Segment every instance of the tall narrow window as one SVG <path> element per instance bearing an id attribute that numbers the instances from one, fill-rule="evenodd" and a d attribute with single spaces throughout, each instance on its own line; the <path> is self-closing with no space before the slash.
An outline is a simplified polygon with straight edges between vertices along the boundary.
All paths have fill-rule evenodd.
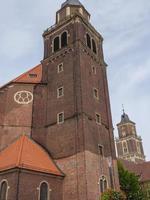
<path id="1" fill-rule="evenodd" d="M 139 142 L 138 141 L 136 142 L 137 146 L 137 150 L 140 155 L 141 153 L 141 146 Z"/>
<path id="2" fill-rule="evenodd" d="M 99 99 L 98 89 L 94 88 L 93 91 L 94 98 Z"/>
<path id="3" fill-rule="evenodd" d="M 91 50 L 91 39 L 89 35 L 90 34 L 86 34 L 87 45 Z"/>
<path id="4" fill-rule="evenodd" d="M 100 125 L 101 123 L 101 118 L 100 114 L 97 114 L 96 112 L 96 123 Z"/>
<path id="5" fill-rule="evenodd" d="M 100 189 L 101 193 L 105 192 L 107 190 L 108 186 L 107 181 L 105 177 L 106 176 L 102 176 L 100 179 L 99 185 L 100 183 Z"/>
<path id="6" fill-rule="evenodd" d="M 111 188 L 114 188 L 113 179 L 112 166 L 109 166 L 109 172 L 110 178 Z"/>
<path id="7" fill-rule="evenodd" d="M 92 66 L 92 73 L 96 75 L 96 67 L 94 66 Z"/>
<path id="8" fill-rule="evenodd" d="M 60 63 L 57 67 L 57 72 L 59 73 L 63 71 L 64 70 L 63 67 L 63 63 Z"/>
<path id="9" fill-rule="evenodd" d="M 53 45 L 54 51 L 55 53 L 58 49 L 59 51 L 60 46 L 59 37 L 56 37 L 54 40 L 54 45 L 53 43 L 54 47 Z"/>
<path id="10" fill-rule="evenodd" d="M 59 24 L 60 18 L 60 14 L 58 12 L 57 17 L 57 21 Z"/>
<path id="11" fill-rule="evenodd" d="M 102 194 L 104 192 L 103 185 L 103 181 L 104 180 L 100 179 L 100 190 Z"/>
<path id="12" fill-rule="evenodd" d="M 67 32 L 63 32 L 65 33 L 62 33 L 61 38 L 61 47 L 63 47 L 67 46 Z"/>
<path id="13" fill-rule="evenodd" d="M 59 98 L 63 96 L 64 94 L 64 89 L 65 88 L 61 87 L 57 89 L 57 98 Z"/>
<path id="14" fill-rule="evenodd" d="M 40 187 L 40 200 L 48 200 L 49 198 L 49 188 L 47 183 L 43 182 Z"/>
<path id="15" fill-rule="evenodd" d="M 107 180 L 105 178 L 104 183 L 104 191 L 108 190 L 107 189 Z"/>
<path id="16" fill-rule="evenodd" d="M 129 153 L 128 152 L 127 142 L 125 141 L 122 143 L 124 155 L 125 154 Z"/>
<path id="17" fill-rule="evenodd" d="M 70 10 L 71 12 L 70 7 L 67 7 L 66 10 L 66 16 L 69 16 L 70 14 Z"/>
<path id="18" fill-rule="evenodd" d="M 102 145 L 98 145 L 99 149 L 99 152 L 100 156 L 103 156 L 104 154 L 103 146 Z"/>
<path id="19" fill-rule="evenodd" d="M 97 53 L 96 44 L 93 38 L 92 41 L 92 49 L 95 54 Z"/>
<path id="20" fill-rule="evenodd" d="M 7 192 L 8 186 L 6 181 L 3 181 L 0 185 L 0 200 L 6 200 L 7 194 Z"/>
<path id="21" fill-rule="evenodd" d="M 62 113 L 58 113 L 57 116 L 57 124 L 61 124 L 64 123 L 64 112 L 60 112 Z"/>

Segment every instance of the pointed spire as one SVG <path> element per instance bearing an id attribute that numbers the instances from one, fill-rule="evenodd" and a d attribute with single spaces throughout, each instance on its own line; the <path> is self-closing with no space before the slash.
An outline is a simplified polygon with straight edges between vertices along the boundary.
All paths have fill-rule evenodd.
<path id="1" fill-rule="evenodd" d="M 123 114 L 121 116 L 121 120 L 119 124 L 117 125 L 129 123 L 136 124 L 132 121 L 131 121 L 128 115 L 128 114 L 125 113 L 124 105 L 122 103 L 122 110 Z"/>
<path id="2" fill-rule="evenodd" d="M 124 104 L 122 104 L 122 109 L 124 115 L 125 113 Z"/>

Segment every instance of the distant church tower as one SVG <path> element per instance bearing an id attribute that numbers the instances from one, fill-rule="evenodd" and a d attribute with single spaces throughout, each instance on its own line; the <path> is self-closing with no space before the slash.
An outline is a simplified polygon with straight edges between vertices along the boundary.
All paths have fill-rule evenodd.
<path id="1" fill-rule="evenodd" d="M 130 161 L 132 161 L 136 163 L 140 163 L 145 161 L 145 157 L 143 149 L 142 141 L 141 137 L 137 135 L 136 126 L 136 124 L 132 121 L 129 118 L 127 114 L 126 114 L 123 109 L 123 113 L 121 117 L 121 122 L 117 124 L 118 131 L 119 135 L 119 137 L 116 141 L 117 146 L 118 156 L 120 159 L 124 159 Z"/>

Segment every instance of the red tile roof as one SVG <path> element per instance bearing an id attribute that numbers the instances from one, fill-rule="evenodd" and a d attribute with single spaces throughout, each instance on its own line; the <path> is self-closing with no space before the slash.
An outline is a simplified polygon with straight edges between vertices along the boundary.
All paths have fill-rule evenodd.
<path id="1" fill-rule="evenodd" d="M 145 162 L 137 164 L 136 163 L 124 160 L 121 160 L 121 161 L 126 169 L 134 173 L 139 176 L 140 176 L 140 181 L 143 182 L 150 181 L 150 160 L 149 162 Z"/>
<path id="2" fill-rule="evenodd" d="M 37 83 L 41 82 L 42 76 L 42 65 L 40 64 L 38 65 L 32 69 L 21 75 L 12 81 L 12 82 L 27 83 Z"/>
<path id="3" fill-rule="evenodd" d="M 0 89 L 4 89 L 3 88 L 10 85 L 14 83 L 31 83 L 36 84 L 41 82 L 42 78 L 42 64 L 40 64 L 36 66 L 30 70 L 24 73 L 15 79 L 11 81 L 0 87 Z"/>
<path id="4" fill-rule="evenodd" d="M 47 152 L 40 146 L 32 140 L 30 139 L 26 136 L 21 136 L 20 138 L 8 147 L 2 151 L 0 153 L 0 171 L 4 171 L 9 169 L 16 168 L 26 169 L 35 171 L 48 173 L 56 175 L 63 176 L 62 172 L 59 170 L 52 160 Z"/>

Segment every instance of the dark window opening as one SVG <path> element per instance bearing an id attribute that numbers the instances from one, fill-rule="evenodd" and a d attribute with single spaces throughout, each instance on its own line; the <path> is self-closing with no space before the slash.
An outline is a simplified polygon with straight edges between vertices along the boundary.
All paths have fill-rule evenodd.
<path id="1" fill-rule="evenodd" d="M 58 73 L 62 72 L 63 70 L 63 63 L 62 63 L 58 65 L 58 70 L 57 68 Z"/>
<path id="2" fill-rule="evenodd" d="M 97 124 L 101 124 L 101 116 L 98 114 L 96 114 L 96 122 Z"/>
<path id="3" fill-rule="evenodd" d="M 87 45 L 91 50 L 91 39 L 89 35 L 90 34 L 86 34 Z"/>
<path id="4" fill-rule="evenodd" d="M 92 73 L 95 74 L 96 74 L 96 67 L 94 66 L 92 66 Z"/>
<path id="5" fill-rule="evenodd" d="M 64 123 L 64 113 L 63 112 L 58 114 L 57 123 L 60 124 Z"/>
<path id="6" fill-rule="evenodd" d="M 56 37 L 54 40 L 54 51 L 55 53 L 58 49 L 59 51 L 60 46 L 59 41 L 59 37 Z"/>
<path id="7" fill-rule="evenodd" d="M 65 33 L 62 33 L 61 38 L 61 46 L 62 48 L 67 46 L 67 32 L 63 32 Z"/>
<path id="8" fill-rule="evenodd" d="M 101 178 L 100 183 L 100 190 L 102 194 L 104 192 L 103 187 L 103 180 Z"/>
<path id="9" fill-rule="evenodd" d="M 58 98 L 63 96 L 64 95 L 64 91 L 62 86 L 61 88 L 58 88 L 57 91 L 57 96 Z"/>
<path id="10" fill-rule="evenodd" d="M 40 187 L 40 200 L 48 200 L 48 187 L 47 183 L 42 183 Z"/>
<path id="11" fill-rule="evenodd" d="M 29 77 L 32 78 L 36 78 L 37 76 L 37 74 L 29 74 Z"/>
<path id="12" fill-rule="evenodd" d="M 93 38 L 92 40 L 92 44 L 93 52 L 96 54 L 97 53 L 96 44 Z"/>
<path id="13" fill-rule="evenodd" d="M 97 146 L 99 147 L 99 153 L 102 157 L 104 155 L 103 146 L 101 145 Z"/>
<path id="14" fill-rule="evenodd" d="M 100 184 L 99 182 L 100 186 L 100 189 L 101 193 L 105 192 L 106 191 L 108 187 L 106 178 L 103 176 L 102 177 L 100 180 Z"/>
<path id="15" fill-rule="evenodd" d="M 1 183 L 0 190 L 0 200 L 6 200 L 7 190 L 7 182 L 5 181 Z"/>
<path id="16" fill-rule="evenodd" d="M 114 188 L 113 179 L 112 167 L 110 165 L 109 169 L 109 173 L 110 177 L 111 188 Z"/>
<path id="17" fill-rule="evenodd" d="M 107 189 L 107 182 L 105 178 L 104 183 L 104 191 L 108 190 Z"/>
<path id="18" fill-rule="evenodd" d="M 92 90 L 94 91 L 94 97 L 97 99 L 99 99 L 98 90 L 96 89 Z"/>

